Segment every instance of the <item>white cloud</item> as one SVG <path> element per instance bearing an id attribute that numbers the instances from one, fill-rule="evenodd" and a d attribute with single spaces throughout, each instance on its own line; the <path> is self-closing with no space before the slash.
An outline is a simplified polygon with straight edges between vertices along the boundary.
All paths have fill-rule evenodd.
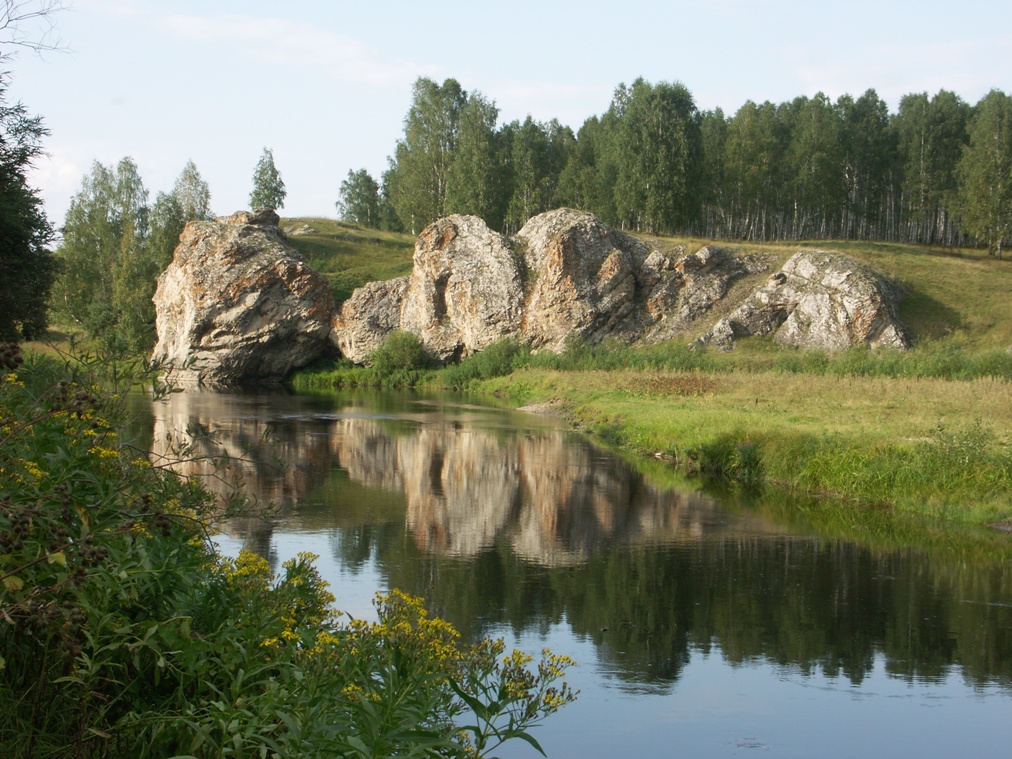
<path id="1" fill-rule="evenodd" d="M 296 66 L 311 66 L 340 80 L 353 83 L 386 86 L 402 86 L 421 76 L 435 73 L 433 68 L 382 55 L 379 51 L 347 35 L 331 32 L 306 23 L 276 18 L 255 18 L 247 16 L 220 16 L 210 17 L 174 15 L 164 19 L 165 26 L 178 37 L 205 43 L 231 43 L 260 46 L 264 55 L 275 61 Z"/>

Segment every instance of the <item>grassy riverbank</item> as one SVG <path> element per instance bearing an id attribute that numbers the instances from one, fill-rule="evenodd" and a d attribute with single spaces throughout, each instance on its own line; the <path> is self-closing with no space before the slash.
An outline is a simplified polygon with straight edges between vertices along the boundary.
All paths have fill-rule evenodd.
<path id="1" fill-rule="evenodd" d="M 998 522 L 1012 518 L 1012 386 L 1007 381 L 985 378 L 961 382 L 935 379 L 879 378 L 736 371 L 720 374 L 696 371 L 600 371 L 566 372 L 527 368 L 507 376 L 474 383 L 473 389 L 556 411 L 606 441 L 637 454 L 663 457 L 682 469 L 747 487 L 770 485 L 804 493 L 827 493 L 861 503 L 975 523 Z"/>

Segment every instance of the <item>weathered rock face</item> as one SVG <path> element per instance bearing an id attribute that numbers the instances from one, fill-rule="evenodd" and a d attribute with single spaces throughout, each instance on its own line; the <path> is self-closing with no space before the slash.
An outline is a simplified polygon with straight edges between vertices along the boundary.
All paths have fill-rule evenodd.
<path id="1" fill-rule="evenodd" d="M 372 352 L 381 345 L 387 335 L 400 328 L 402 306 L 409 278 L 402 277 L 393 280 L 373 282 L 355 290 L 349 299 L 343 303 L 340 313 L 334 318 L 330 339 L 343 356 L 356 363 L 364 363 Z"/>
<path id="2" fill-rule="evenodd" d="M 571 336 L 592 344 L 605 339 L 649 343 L 675 338 L 712 311 L 741 280 L 738 291 L 754 285 L 748 277 L 766 271 L 764 260 L 709 246 L 689 255 L 661 253 L 630 236 L 611 230 L 590 213 L 560 209 L 531 218 L 512 241 L 494 232 L 475 216 L 450 216 L 428 226 L 417 239 L 411 276 L 359 287 L 336 315 L 327 281 L 308 267 L 287 243 L 274 211 L 241 212 L 228 218 L 187 224 L 171 265 L 160 279 L 155 298 L 158 340 L 153 359 L 167 366 L 172 379 L 210 384 L 279 379 L 332 346 L 354 362 L 363 363 L 395 329 L 413 332 L 436 361 L 447 361 L 480 351 L 505 336 L 516 337 L 536 347 L 560 351 Z M 775 334 L 778 343 L 833 351 L 855 344 L 907 348 L 907 336 L 896 315 L 896 292 L 880 275 L 846 257 L 823 251 L 801 251 L 700 340 L 727 348 L 740 336 Z"/>
<path id="3" fill-rule="evenodd" d="M 891 285 L 878 273 L 840 254 L 824 251 L 798 251 L 783 267 L 727 318 L 719 321 L 700 341 L 729 348 L 737 337 L 774 334 L 774 339 L 781 344 L 805 348 L 832 351 L 863 344 L 875 347 L 908 348 L 909 340 L 896 312 L 897 295 Z"/>
<path id="4" fill-rule="evenodd" d="M 170 265 L 160 278 L 155 296 L 157 341 L 152 360 L 165 366 L 169 376 L 177 381 L 212 385 L 233 382 L 278 380 L 293 369 L 308 363 L 325 349 L 334 308 L 329 282 L 309 267 L 287 243 L 273 211 L 240 212 L 226 218 L 187 224 Z"/>
<path id="5" fill-rule="evenodd" d="M 532 281 L 526 298 L 522 329 L 523 337 L 532 345 L 560 352 L 570 336 L 597 343 L 606 336 L 631 337 L 636 327 L 634 304 L 640 284 L 635 273 L 650 252 L 639 240 L 612 231 L 590 214 L 564 208 L 532 217 L 516 236 Z"/>
<path id="6" fill-rule="evenodd" d="M 571 336 L 593 344 L 604 339 L 657 342 L 669 338 L 708 312 L 734 282 L 762 265 L 712 247 L 679 258 L 650 249 L 637 239 L 610 229 L 591 214 L 560 208 L 531 218 L 512 242 L 488 229 L 478 217 L 452 216 L 436 222 L 423 231 L 416 245 L 412 275 L 406 280 L 370 284 L 355 291 L 334 322 L 332 341 L 347 358 L 362 363 L 394 329 L 415 333 L 433 358 L 443 361 L 477 352 L 503 337 L 514 336 L 538 348 L 561 351 Z"/>
<path id="7" fill-rule="evenodd" d="M 515 334 L 520 326 L 523 291 L 522 264 L 504 237 L 491 231 L 481 219 L 475 216 L 451 216 L 433 223 L 423 231 L 416 242 L 413 269 L 402 302 L 400 329 L 416 334 L 430 354 L 440 361 L 477 352 L 505 336 Z"/>
<path id="8" fill-rule="evenodd" d="M 669 258 L 661 267 L 657 267 L 659 253 L 653 252 L 644 264 L 644 273 L 653 269 L 652 276 L 643 274 L 650 285 L 646 303 L 647 324 L 641 341 L 647 343 L 655 343 L 674 338 L 679 333 L 707 315 L 711 309 L 727 295 L 732 285 L 748 275 L 765 271 L 768 267 L 761 259 L 753 256 L 737 257 L 727 250 L 711 246 L 707 246 L 692 254 L 685 255 L 673 262 Z"/>

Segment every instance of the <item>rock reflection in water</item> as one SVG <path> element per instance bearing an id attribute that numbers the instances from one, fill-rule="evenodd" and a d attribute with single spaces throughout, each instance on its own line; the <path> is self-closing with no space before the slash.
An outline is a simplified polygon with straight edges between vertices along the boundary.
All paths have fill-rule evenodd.
<path id="1" fill-rule="evenodd" d="M 421 405 L 403 400 L 377 405 L 332 398 L 182 393 L 154 406 L 156 438 L 160 454 L 168 454 L 170 441 L 189 443 L 201 457 L 235 456 L 226 478 L 244 485 L 255 497 L 277 501 L 285 533 L 316 533 L 344 568 L 373 563 L 383 585 L 426 597 L 434 609 L 471 639 L 500 624 L 519 631 L 565 625 L 577 638 L 592 642 L 608 679 L 651 692 L 669 689 L 695 654 L 718 649 L 723 659 L 736 666 L 767 662 L 862 685 L 881 659 L 889 675 L 917 682 L 941 682 L 954 670 L 975 686 L 1012 687 L 1012 578 L 1005 553 L 971 562 L 962 554 L 873 549 L 844 539 L 792 533 L 749 512 L 735 513 L 702 495 L 658 490 L 628 465 L 558 428 L 530 417 L 453 405 Z M 270 556 L 275 522 L 233 521 L 230 532 L 262 555 Z M 184 474 L 208 475 L 210 459 L 196 458 L 178 465 Z M 211 479 L 210 487 L 227 493 L 226 481 Z"/>
<path id="2" fill-rule="evenodd" d="M 249 395 L 184 392 L 154 405 L 155 455 L 170 458 L 182 447 L 187 454 L 173 466 L 184 475 L 202 477 L 211 490 L 226 497 L 238 486 L 258 501 L 273 503 L 289 529 L 298 529 L 305 520 L 321 518 L 314 510 L 299 509 L 299 503 L 312 498 L 335 470 L 343 470 L 351 481 L 370 488 L 402 493 L 406 502 L 405 525 L 419 551 L 470 558 L 505 540 L 519 557 L 547 567 L 584 563 L 594 552 L 613 542 L 670 541 L 729 531 L 754 534 L 765 529 L 760 523 L 731 522 L 713 501 L 701 495 L 657 490 L 620 458 L 608 456 L 557 427 L 535 427 L 516 433 L 477 420 L 478 413 L 450 406 L 433 413 L 415 410 L 395 415 L 365 414 L 356 406 L 314 412 L 285 395 Z M 231 522 L 229 530 L 255 542 L 261 549 L 270 541 L 270 527 L 245 520 Z"/>

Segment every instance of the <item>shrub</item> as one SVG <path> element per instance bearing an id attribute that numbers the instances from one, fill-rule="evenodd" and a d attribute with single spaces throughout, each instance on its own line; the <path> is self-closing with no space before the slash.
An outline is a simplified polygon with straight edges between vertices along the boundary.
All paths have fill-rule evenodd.
<path id="1" fill-rule="evenodd" d="M 447 367 L 443 372 L 443 382 L 446 387 L 461 389 L 473 380 L 480 380 L 509 375 L 514 371 L 528 365 L 531 357 L 530 347 L 513 338 L 505 338 L 493 343 L 483 350 L 464 359 L 458 364 Z"/>
<path id="2" fill-rule="evenodd" d="M 377 599 L 379 622 L 341 621 L 310 554 L 299 555 L 274 576 L 263 558 L 245 552 L 233 561 L 217 555 L 206 536 L 213 503 L 200 486 L 151 465 L 146 457 L 122 443 L 117 431 L 117 398 L 83 379 L 67 376 L 53 383 L 54 361 L 21 368 L 17 353 L 4 353 L 0 391 L 0 757 L 16 757 L 305 756 L 483 756 L 505 740 L 520 738 L 535 744 L 527 730 L 575 697 L 568 687 L 554 685 L 571 661 L 546 653 L 536 673 L 525 654 L 503 655 L 501 640 L 463 646 L 449 623 L 429 618 L 421 600 L 395 592 Z"/>
<path id="3" fill-rule="evenodd" d="M 387 336 L 383 344 L 371 355 L 371 363 L 376 372 L 382 376 L 387 376 L 402 372 L 416 371 L 426 368 L 430 362 L 418 337 L 412 333 L 396 331 Z"/>

